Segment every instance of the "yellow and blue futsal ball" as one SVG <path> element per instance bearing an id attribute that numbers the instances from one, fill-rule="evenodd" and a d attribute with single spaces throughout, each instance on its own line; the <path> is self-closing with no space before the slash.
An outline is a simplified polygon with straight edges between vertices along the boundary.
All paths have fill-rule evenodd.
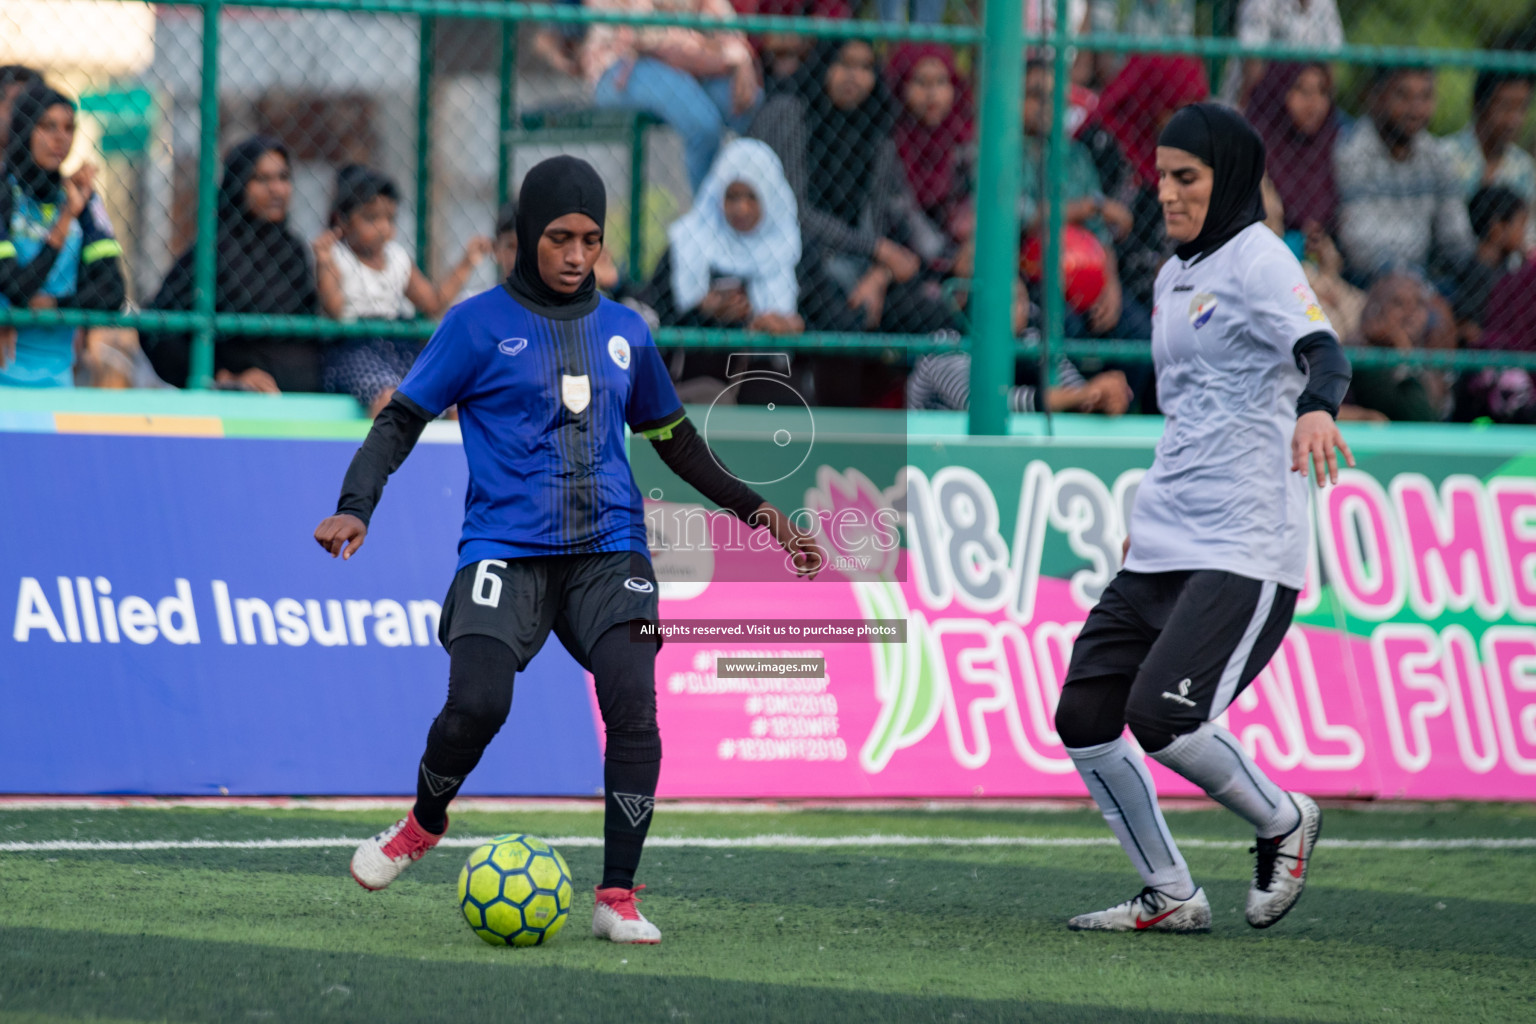
<path id="1" fill-rule="evenodd" d="M 496 837 L 472 852 L 459 876 L 458 891 L 461 909 L 469 925 L 482 940 L 493 945 L 531 946 L 547 942 L 557 935 L 567 919 L 574 894 L 569 868 L 560 853 L 535 836 L 511 834 Z"/>

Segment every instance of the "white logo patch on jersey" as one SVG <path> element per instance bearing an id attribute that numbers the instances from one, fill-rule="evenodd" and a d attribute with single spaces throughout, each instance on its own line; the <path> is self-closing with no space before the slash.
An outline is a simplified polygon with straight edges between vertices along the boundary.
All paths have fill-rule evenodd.
<path id="1" fill-rule="evenodd" d="M 561 379 L 561 395 L 563 404 L 574 414 L 579 414 L 587 408 L 591 399 L 591 391 L 590 380 L 586 374 L 577 376 L 562 374 Z"/>
<path id="2" fill-rule="evenodd" d="M 1202 292 L 1192 297 L 1189 306 L 1189 318 L 1192 325 L 1197 330 L 1205 325 L 1211 318 L 1217 308 L 1217 299 L 1213 294 Z"/>
<path id="3" fill-rule="evenodd" d="M 497 346 L 499 351 L 508 356 L 515 356 L 525 349 L 528 343 L 526 338 L 508 338 L 500 341 Z"/>
<path id="4" fill-rule="evenodd" d="M 631 360 L 631 352 L 629 344 L 626 339 L 621 336 L 613 336 L 608 343 L 608 353 L 616 365 L 625 370 L 629 368 Z"/>
<path id="5" fill-rule="evenodd" d="M 650 581 L 643 578 L 632 577 L 625 580 L 624 585 L 626 588 L 639 593 L 650 593 L 654 591 L 655 587 Z"/>

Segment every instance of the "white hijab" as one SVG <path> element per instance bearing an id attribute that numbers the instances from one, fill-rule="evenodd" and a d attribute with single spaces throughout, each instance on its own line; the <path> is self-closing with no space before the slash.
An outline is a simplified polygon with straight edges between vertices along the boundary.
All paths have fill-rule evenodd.
<path id="1" fill-rule="evenodd" d="M 723 148 L 695 195 L 693 208 L 669 227 L 674 303 L 681 313 L 695 308 L 708 293 L 712 276 L 730 276 L 742 279 L 754 313 L 794 314 L 797 308 L 798 288 L 795 271 L 802 249 L 796 200 L 776 154 L 766 143 L 752 139 L 737 139 Z M 754 231 L 739 233 L 726 220 L 723 205 L 727 188 L 734 182 L 745 182 L 756 193 L 762 216 Z"/>

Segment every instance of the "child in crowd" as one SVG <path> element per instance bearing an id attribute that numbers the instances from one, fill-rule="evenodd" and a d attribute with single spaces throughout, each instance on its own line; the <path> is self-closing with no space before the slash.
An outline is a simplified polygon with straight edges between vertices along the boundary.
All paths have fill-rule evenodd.
<path id="1" fill-rule="evenodd" d="M 484 237 L 472 238 L 456 267 L 441 284 L 432 282 L 414 265 L 405 249 L 395 238 L 399 188 L 381 173 L 353 164 L 339 171 L 330 229 L 313 240 L 320 305 L 325 315 L 338 320 L 407 318 L 414 309 L 425 317 L 439 317 L 463 288 L 474 268 L 492 251 L 492 242 Z M 408 338 L 347 339 L 326 350 L 324 373 L 326 391 L 351 394 L 373 415 L 385 406 L 414 361 L 422 344 Z"/>
<path id="2" fill-rule="evenodd" d="M 1425 279 L 1412 270 L 1391 270 L 1378 277 L 1369 289 L 1357 335 L 1348 339 L 1350 344 L 1387 348 L 1402 352 L 1419 348 L 1456 348 L 1454 323 L 1449 306 Z M 1376 418 L 1340 413 L 1339 419 L 1382 418 L 1397 421 L 1433 422 L 1446 419 L 1453 403 L 1453 375 L 1432 368 L 1403 365 L 1355 365 L 1347 403 L 1380 414 Z"/>
<path id="3" fill-rule="evenodd" d="M 1524 253 L 1528 216 L 1527 203 L 1515 192 L 1503 186 L 1494 185 L 1479 189 L 1468 203 L 1469 218 L 1478 241 L 1474 259 L 1470 262 L 1458 281 L 1453 300 L 1453 308 L 1462 343 L 1467 346 L 1477 346 L 1482 332 L 1482 324 L 1489 297 L 1497 283 L 1510 273 L 1512 259 Z"/>

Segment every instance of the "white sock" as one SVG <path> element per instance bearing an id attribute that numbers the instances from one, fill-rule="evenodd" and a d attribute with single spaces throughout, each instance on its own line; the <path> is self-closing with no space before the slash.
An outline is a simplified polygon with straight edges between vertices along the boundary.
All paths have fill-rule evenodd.
<path id="1" fill-rule="evenodd" d="M 1300 823 L 1299 811 L 1287 794 L 1258 768 L 1228 731 L 1212 722 L 1206 722 L 1193 732 L 1176 737 L 1168 746 L 1150 755 L 1201 787 L 1208 795 L 1251 823 L 1261 839 L 1285 835 Z"/>
<path id="2" fill-rule="evenodd" d="M 1108 824 L 1147 885 L 1177 899 L 1188 899 L 1196 889 L 1187 867 L 1170 834 L 1157 802 L 1152 779 L 1143 759 L 1135 753 L 1123 736 L 1108 743 L 1086 748 L 1068 748 L 1068 752 Z"/>

